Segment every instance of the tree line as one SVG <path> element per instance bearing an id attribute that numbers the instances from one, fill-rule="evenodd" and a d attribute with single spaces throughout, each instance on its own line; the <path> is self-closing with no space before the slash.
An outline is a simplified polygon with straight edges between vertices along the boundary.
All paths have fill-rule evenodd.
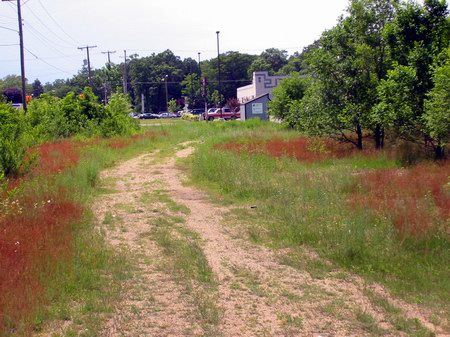
<path id="1" fill-rule="evenodd" d="M 435 158 L 444 159 L 444 150 L 450 139 L 450 21 L 446 0 L 425 0 L 423 4 L 393 0 L 351 0 L 345 15 L 341 17 L 333 28 L 324 32 L 312 48 L 302 55 L 303 74 L 294 74 L 273 91 L 275 98 L 271 105 L 271 112 L 284 120 L 288 126 L 308 134 L 333 136 L 352 143 L 362 149 L 367 138 L 373 139 L 376 148 L 382 149 L 387 137 L 419 143 L 434 150 Z"/>
<path id="2" fill-rule="evenodd" d="M 218 92 L 218 57 L 199 62 L 191 58 L 182 59 L 169 50 L 143 57 L 136 54 L 130 55 L 126 65 L 127 74 L 126 87 L 136 111 L 141 111 L 142 96 L 146 103 L 144 112 L 157 112 L 165 109 L 166 101 L 165 82 L 167 79 L 167 88 L 168 100 L 175 99 L 178 106 L 182 106 L 187 102 L 191 108 L 204 107 L 205 100 L 210 104 L 224 103 L 228 100 L 236 97 L 237 88 L 251 83 L 253 71 L 265 70 L 272 74 L 282 74 L 287 75 L 293 71 L 301 71 L 300 64 L 301 54 L 297 52 L 289 57 L 287 51 L 274 48 L 269 48 L 258 55 L 254 55 L 232 51 L 220 54 L 221 88 L 221 96 Z M 37 79 L 31 83 L 27 83 L 27 94 L 36 98 L 44 92 L 60 98 L 65 97 L 69 92 L 80 93 L 89 85 L 87 65 L 85 61 L 79 72 L 70 78 L 66 79 L 58 79 L 50 83 L 43 84 Z M 92 71 L 93 83 L 93 92 L 104 102 L 113 92 L 124 92 L 124 63 L 116 64 L 110 63 Z M 19 89 L 21 87 L 20 76 L 10 75 L 0 80 L 0 90 L 10 101 L 21 102 L 21 93 Z M 201 84 L 204 77 L 206 85 L 203 89 Z"/>

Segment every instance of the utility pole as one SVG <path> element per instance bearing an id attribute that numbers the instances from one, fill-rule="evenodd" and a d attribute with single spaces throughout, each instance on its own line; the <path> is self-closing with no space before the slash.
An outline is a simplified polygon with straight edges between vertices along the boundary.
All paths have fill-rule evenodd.
<path id="1" fill-rule="evenodd" d="M 127 70 L 127 52 L 128 51 L 124 50 L 124 58 L 123 75 L 123 90 L 124 94 L 126 94 L 128 93 L 127 88 L 128 79 Z"/>
<path id="2" fill-rule="evenodd" d="M 198 52 L 198 63 L 199 71 L 199 75 L 201 75 L 201 69 L 200 62 L 201 62 L 200 58 L 201 52 Z"/>
<path id="3" fill-rule="evenodd" d="M 108 56 L 108 65 L 112 64 L 111 63 L 110 58 L 110 54 L 113 54 L 117 52 L 115 51 L 107 51 L 105 52 L 100 52 L 103 54 L 107 54 Z"/>
<path id="4" fill-rule="evenodd" d="M 89 49 L 95 48 L 97 47 L 96 45 L 94 46 L 78 47 L 79 50 L 83 50 L 85 49 L 87 50 L 87 54 L 88 70 L 88 76 L 89 84 L 92 90 L 93 88 L 93 82 L 92 78 L 90 62 L 90 58 Z"/>
<path id="5" fill-rule="evenodd" d="M 21 65 L 21 69 L 22 101 L 24 111 L 27 111 L 26 92 L 26 83 L 25 70 L 24 51 L 23 30 L 22 16 L 21 9 L 21 1 L 17 0 L 18 18 L 19 29 L 20 51 Z M 1 0 L 4 1 L 14 1 L 12 0 Z"/>

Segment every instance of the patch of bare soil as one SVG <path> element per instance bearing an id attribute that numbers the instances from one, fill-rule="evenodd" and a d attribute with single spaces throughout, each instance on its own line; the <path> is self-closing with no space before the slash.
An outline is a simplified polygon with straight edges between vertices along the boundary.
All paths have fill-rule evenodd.
<path id="1" fill-rule="evenodd" d="M 191 211 L 178 215 L 186 218 L 182 225 L 199 235 L 203 252 L 218 282 L 217 306 L 222 310 L 215 332 L 224 336 L 387 336 L 408 336 L 407 332 L 399 331 L 391 313 L 373 303 L 367 294 L 373 293 L 399 309 L 397 315 L 405 319 L 416 318 L 425 326 L 439 336 L 445 336 L 444 332 L 431 323 L 426 312 L 420 308 L 392 298 L 385 289 L 377 285 L 368 285 L 357 276 L 335 277 L 315 277 L 307 271 L 281 263 L 283 252 L 275 252 L 267 248 L 255 245 L 226 225 L 232 209 L 211 203 L 204 192 L 183 183 L 185 174 L 176 166 L 176 159 L 189 156 L 194 150 L 190 147 L 178 151 L 175 157 L 169 158 L 162 163 L 152 162 L 152 155 L 143 155 L 105 172 L 102 177 L 112 185 L 114 192 L 101 197 L 93 207 L 99 222 L 104 229 L 109 243 L 119 249 L 127 249 L 134 258 L 136 265 L 133 277 L 126 282 L 122 301 L 105 327 L 103 336 L 196 336 L 205 334 L 197 314 L 190 292 L 174 276 L 160 265 L 165 261 L 160 249 L 153 240 L 142 240 L 153 227 L 151 220 L 165 212 L 165 206 L 154 202 L 148 203 L 143 196 L 157 188 L 161 188 L 177 203 L 186 207 Z"/>

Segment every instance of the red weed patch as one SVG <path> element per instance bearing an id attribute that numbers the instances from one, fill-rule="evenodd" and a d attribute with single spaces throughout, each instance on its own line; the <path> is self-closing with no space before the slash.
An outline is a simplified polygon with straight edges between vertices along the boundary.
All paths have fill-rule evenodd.
<path id="1" fill-rule="evenodd" d="M 359 151 L 353 145 L 343 143 L 329 139 L 318 139 L 301 137 L 287 140 L 279 139 L 273 139 L 266 141 L 255 141 L 248 143 L 237 143 L 217 144 L 216 148 L 238 153 L 246 152 L 247 153 L 260 153 L 268 155 L 272 157 L 279 158 L 284 156 L 294 158 L 300 161 L 310 163 L 322 160 L 350 157 L 357 154 L 372 155 L 374 152 L 370 150 Z"/>
<path id="2" fill-rule="evenodd" d="M 80 150 L 84 145 L 80 143 L 75 143 L 70 140 L 65 140 L 54 143 L 45 143 L 29 149 L 26 154 L 25 163 L 31 163 L 31 167 L 28 172 L 24 173 L 27 169 L 26 167 L 21 168 L 22 173 L 18 177 L 9 179 L 7 191 L 18 187 L 25 180 L 38 176 L 50 176 L 54 174 L 60 173 L 69 168 L 76 166 L 79 161 L 80 155 Z M 36 158 L 35 162 L 32 158 Z"/>
<path id="3" fill-rule="evenodd" d="M 9 205 L 3 205 L 3 209 L 8 209 L 8 214 L 3 214 L 0 218 L 0 318 L 0 329 L 9 322 L 17 322 L 30 314 L 37 305 L 43 301 L 43 295 L 46 281 L 59 261 L 70 256 L 72 249 L 72 224 L 82 217 L 82 208 L 66 200 L 61 195 L 50 199 L 34 202 L 30 199 L 22 201 L 11 201 Z"/>
<path id="4" fill-rule="evenodd" d="M 45 143 L 32 150 L 32 153 L 36 153 L 39 158 L 37 165 L 33 168 L 32 173 L 33 176 L 42 175 L 49 175 L 61 172 L 68 168 L 75 166 L 79 160 L 80 145 L 68 140 L 64 140 L 56 143 Z"/>
<path id="5" fill-rule="evenodd" d="M 444 224 L 450 220 L 450 161 L 440 164 L 422 164 L 410 169 L 398 169 L 378 170 L 360 178 L 359 184 L 361 188 L 353 193 L 350 203 L 364 207 L 368 207 L 380 214 L 389 217 L 401 235 L 425 236 L 430 230 L 434 230 L 439 222 Z"/>

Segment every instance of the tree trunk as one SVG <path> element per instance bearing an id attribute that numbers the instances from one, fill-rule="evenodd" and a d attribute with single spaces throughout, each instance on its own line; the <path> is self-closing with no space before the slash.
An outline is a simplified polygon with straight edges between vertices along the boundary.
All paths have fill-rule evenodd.
<path id="1" fill-rule="evenodd" d="M 374 132 L 375 142 L 376 149 L 383 149 L 384 145 L 384 129 L 379 125 L 377 125 Z"/>
<path id="2" fill-rule="evenodd" d="M 435 160 L 441 160 L 445 159 L 445 157 L 444 146 L 440 145 L 438 145 L 434 148 L 435 156 Z"/>
<path id="3" fill-rule="evenodd" d="M 362 129 L 360 124 L 357 124 L 357 148 L 361 150 L 363 149 L 363 138 Z"/>

